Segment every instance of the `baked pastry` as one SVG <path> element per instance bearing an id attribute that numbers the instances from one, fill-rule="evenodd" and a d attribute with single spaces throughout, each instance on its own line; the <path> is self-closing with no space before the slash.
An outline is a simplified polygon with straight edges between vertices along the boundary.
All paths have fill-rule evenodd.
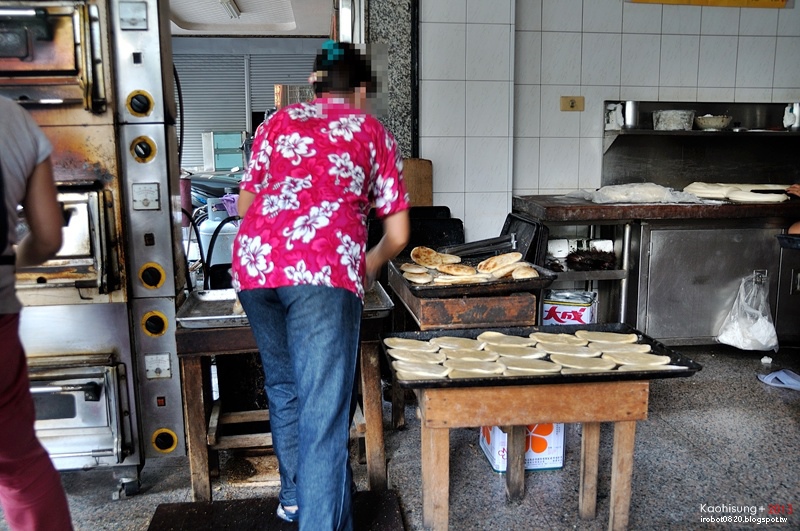
<path id="1" fill-rule="evenodd" d="M 445 274 L 455 276 L 471 276 L 476 274 L 477 272 L 475 268 L 471 266 L 464 264 L 458 264 L 460 263 L 453 264 L 448 263 L 437 266 L 437 270 Z"/>
<path id="2" fill-rule="evenodd" d="M 419 274 L 422 273 L 428 273 L 428 268 L 425 267 L 418 264 L 412 263 L 404 263 L 400 265 L 399 269 L 404 272 L 415 273 Z"/>
<path id="3" fill-rule="evenodd" d="M 404 272 L 402 276 L 410 282 L 417 284 L 427 284 L 432 282 L 434 278 L 431 274 L 427 273 L 420 273 Z"/>
<path id="4" fill-rule="evenodd" d="M 518 262 L 522 259 L 522 254 L 518 252 L 511 252 L 498 255 L 489 258 L 479 263 L 476 269 L 482 273 L 491 273 L 501 267 Z"/>
<path id="5" fill-rule="evenodd" d="M 428 247 L 423 246 L 419 246 L 412 249 L 410 256 L 413 261 L 418 264 L 425 267 L 434 269 L 439 265 L 443 263 L 440 253 Z"/>
<path id="6" fill-rule="evenodd" d="M 512 272 L 512 278 L 516 280 L 523 279 L 537 278 L 539 275 L 538 271 L 534 268 L 530 266 L 524 266 L 516 268 Z"/>

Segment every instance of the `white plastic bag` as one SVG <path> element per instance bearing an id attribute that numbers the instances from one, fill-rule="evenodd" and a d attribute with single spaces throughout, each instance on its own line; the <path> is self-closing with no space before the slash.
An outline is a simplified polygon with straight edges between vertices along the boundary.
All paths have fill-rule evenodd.
<path id="1" fill-rule="evenodd" d="M 776 331 L 771 316 L 768 295 L 768 285 L 764 275 L 755 272 L 742 279 L 739 287 L 737 296 L 728 314 L 719 331 L 717 339 L 720 343 L 727 344 L 745 350 L 778 350 L 778 341 Z"/>

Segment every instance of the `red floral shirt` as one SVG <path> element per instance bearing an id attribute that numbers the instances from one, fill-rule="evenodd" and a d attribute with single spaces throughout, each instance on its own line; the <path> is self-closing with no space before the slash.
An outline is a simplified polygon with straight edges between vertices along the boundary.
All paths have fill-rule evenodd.
<path id="1" fill-rule="evenodd" d="M 242 222 L 234 242 L 233 257 L 233 286 L 238 291 L 250 289 L 308 285 L 330 286 L 350 290 L 363 299 L 364 259 L 367 239 L 366 218 L 372 203 L 379 219 L 409 208 L 410 203 L 402 176 L 402 162 L 393 136 L 373 117 L 339 100 L 318 98 L 314 102 L 295 104 L 282 109 L 256 130 L 250 163 L 239 188 L 257 194 Z"/>

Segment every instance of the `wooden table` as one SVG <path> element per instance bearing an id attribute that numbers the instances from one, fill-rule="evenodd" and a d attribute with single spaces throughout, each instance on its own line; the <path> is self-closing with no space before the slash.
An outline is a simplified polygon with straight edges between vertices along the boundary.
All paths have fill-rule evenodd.
<path id="1" fill-rule="evenodd" d="M 213 356 L 253 353 L 259 351 L 249 326 L 208 328 L 176 328 L 177 351 L 180 365 L 193 501 L 211 501 L 211 471 L 218 468 L 217 451 L 222 449 L 270 446 L 272 441 L 270 432 L 220 437 L 220 427 L 224 424 L 269 420 L 268 410 L 220 413 L 219 402 L 212 402 L 210 361 Z M 361 393 L 364 418 L 364 434 L 369 490 L 383 490 L 387 488 L 382 402 L 379 364 L 381 323 L 385 314 L 371 306 L 369 295 L 366 300 L 362 321 L 359 360 Z"/>
<path id="2" fill-rule="evenodd" d="M 627 528 L 630 503 L 636 421 L 647 419 L 649 381 L 610 381 L 516 386 L 454 387 L 414 389 L 418 397 L 421 423 L 421 459 L 423 507 L 423 521 L 426 527 L 436 530 L 448 530 L 449 506 L 449 433 L 451 428 L 474 427 L 493 425 L 508 426 L 508 465 L 506 477 L 509 498 L 520 498 L 524 492 L 524 426 L 537 423 L 582 423 L 579 511 L 581 518 L 590 519 L 596 516 L 596 507 L 600 428 L 601 422 L 614 422 L 609 529 L 618 530 Z"/>

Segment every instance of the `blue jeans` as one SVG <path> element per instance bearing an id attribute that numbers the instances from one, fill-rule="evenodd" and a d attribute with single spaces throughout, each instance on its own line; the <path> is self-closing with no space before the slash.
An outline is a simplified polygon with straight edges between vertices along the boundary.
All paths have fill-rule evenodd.
<path id="1" fill-rule="evenodd" d="M 349 412 L 357 355 L 361 317 L 363 306 L 357 295 L 344 289 L 304 285 L 283 288 L 246 290 L 239 293 L 239 298 L 246 313 L 260 352 L 264 370 L 274 448 L 278 458 L 281 483 L 280 501 L 284 506 L 299 505 L 300 530 L 352 530 L 351 491 L 352 474 L 349 462 Z"/>

